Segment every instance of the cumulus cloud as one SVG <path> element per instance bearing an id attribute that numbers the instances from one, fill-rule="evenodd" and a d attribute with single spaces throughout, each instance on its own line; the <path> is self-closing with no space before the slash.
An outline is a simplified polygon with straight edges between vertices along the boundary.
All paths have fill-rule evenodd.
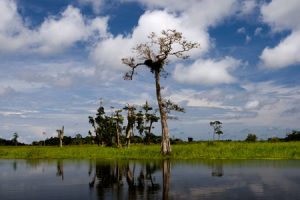
<path id="1" fill-rule="evenodd" d="M 263 51 L 260 57 L 260 58 L 263 62 L 263 65 L 269 68 L 273 68 L 275 69 L 282 68 L 299 63 L 300 63 L 300 58 L 299 54 L 300 50 L 300 30 L 294 32 L 282 41 L 275 47 L 274 48 L 266 47 Z"/>
<path id="2" fill-rule="evenodd" d="M 283 0 L 274 0 L 269 3 L 262 6 L 261 8 L 262 20 L 271 26 L 273 31 L 276 32 L 286 30 L 290 30 L 292 33 L 288 36 L 276 46 L 272 48 L 266 47 L 261 54 L 260 58 L 264 66 L 270 68 L 281 68 L 296 64 L 300 62 L 299 54 L 300 44 L 299 40 L 300 34 L 300 25 L 299 21 L 300 15 L 299 8 L 300 10 L 300 1 L 296 0 L 291 0 L 287 1 Z"/>
<path id="3" fill-rule="evenodd" d="M 209 42 L 209 38 L 208 33 L 198 28 L 186 26 L 185 20 L 184 19 L 166 11 L 165 10 L 161 11 L 155 10 L 157 11 L 148 11 L 143 14 L 140 18 L 137 26 L 130 35 L 126 36 L 122 35 L 112 36 L 104 40 L 99 41 L 98 43 L 91 53 L 91 57 L 97 64 L 101 69 L 118 70 L 126 70 L 126 67 L 121 63 L 121 59 L 128 56 L 132 55 L 132 48 L 136 46 L 139 43 L 143 42 L 147 42 L 147 37 L 152 31 L 159 35 L 162 30 L 171 29 L 175 29 L 183 34 L 188 40 L 200 43 L 202 48 L 193 51 L 191 55 L 200 55 L 208 51 L 210 43 Z"/>
<path id="4" fill-rule="evenodd" d="M 262 20 L 266 23 L 270 25 L 274 31 L 279 31 L 283 30 L 288 29 L 292 30 L 300 28 L 300 24 L 298 19 L 300 18 L 300 11 L 299 13 L 300 5 L 300 1 L 296 0 L 272 0 L 272 1 L 266 4 L 264 4 L 261 8 Z"/>
<path id="5" fill-rule="evenodd" d="M 0 52 L 6 53 L 19 51 L 20 52 L 29 52 L 49 54 L 50 53 L 58 53 L 80 41 L 86 41 L 92 37 L 105 37 L 107 33 L 107 22 L 108 18 L 104 17 L 98 17 L 92 20 L 86 19 L 81 13 L 79 9 L 69 5 L 63 12 L 56 16 L 51 16 L 45 19 L 43 23 L 38 27 L 32 28 L 27 27 L 19 13 L 15 1 L 9 0 L 4 0 L 0 2 Z"/>
<path id="6" fill-rule="evenodd" d="M 178 82 L 194 84 L 215 84 L 232 83 L 236 81 L 236 80 L 228 71 L 237 67 L 241 64 L 241 61 L 235 59 L 230 57 L 226 57 L 220 60 L 206 59 L 208 60 L 199 59 L 189 66 L 185 66 L 182 64 L 177 64 L 175 68 L 173 76 Z"/>
<path id="7" fill-rule="evenodd" d="M 131 55 L 133 47 L 137 44 L 142 42 L 146 42 L 147 38 L 146 36 L 153 32 L 159 34 L 161 30 L 170 29 L 175 29 L 180 32 L 189 40 L 200 44 L 201 47 L 188 53 L 194 61 L 198 59 L 203 63 L 214 65 L 218 65 L 218 67 L 214 68 L 215 72 L 211 72 L 205 67 L 206 72 L 212 74 L 216 72 L 223 81 L 216 80 L 219 77 L 211 76 L 209 77 L 215 79 L 213 80 L 206 79 L 205 82 L 212 84 L 216 83 L 233 82 L 235 79 L 227 71 L 230 67 L 226 65 L 237 64 L 235 63 L 227 63 L 232 60 L 228 59 L 221 61 L 199 59 L 201 57 L 207 53 L 214 46 L 213 42 L 209 36 L 208 28 L 219 23 L 227 17 L 233 14 L 237 9 L 237 2 L 234 0 L 215 1 L 207 0 L 199 1 L 195 0 L 181 1 L 161 1 L 135 0 L 138 2 L 143 4 L 153 9 L 150 11 L 146 11 L 140 18 L 137 25 L 129 35 L 122 35 L 112 36 L 105 40 L 99 41 L 95 48 L 91 53 L 91 57 L 99 67 L 99 71 L 103 73 L 108 70 L 127 70 L 122 64 L 120 59 Z M 183 83 L 182 78 L 177 78 L 180 76 L 174 76 Z M 177 70 L 183 70 L 183 68 L 177 67 Z M 226 64 L 225 68 L 220 66 Z M 202 13 L 198 11 L 202 9 Z M 131 0 L 123 0 L 126 1 L 133 1 Z M 158 10 L 155 8 L 161 8 Z"/>

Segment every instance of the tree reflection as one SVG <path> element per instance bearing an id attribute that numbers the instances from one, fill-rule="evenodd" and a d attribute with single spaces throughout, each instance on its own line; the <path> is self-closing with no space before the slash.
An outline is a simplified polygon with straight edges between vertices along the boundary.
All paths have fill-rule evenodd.
<path id="1" fill-rule="evenodd" d="M 159 163 L 145 163 L 139 164 L 127 162 L 114 162 L 112 163 L 96 163 L 94 175 L 89 185 L 91 189 L 96 189 L 99 199 L 111 198 L 112 199 L 118 199 L 122 197 L 127 197 L 126 199 L 139 199 L 144 196 L 147 199 L 157 199 L 156 195 L 160 189 L 160 185 L 156 183 L 156 179 L 153 174 L 160 169 Z"/>
<path id="2" fill-rule="evenodd" d="M 165 200 L 169 199 L 169 194 L 170 178 L 170 160 L 166 159 L 168 160 L 163 160 L 163 168 L 162 172 L 163 176 L 163 199 Z"/>
<path id="3" fill-rule="evenodd" d="M 221 162 L 217 162 L 217 161 L 213 163 L 212 166 L 212 176 L 218 177 L 222 177 L 224 174 L 223 167 L 223 163 Z"/>
<path id="4" fill-rule="evenodd" d="M 63 164 L 63 160 L 57 160 L 57 169 L 56 176 L 61 176 L 63 182 L 64 178 L 64 173 Z"/>

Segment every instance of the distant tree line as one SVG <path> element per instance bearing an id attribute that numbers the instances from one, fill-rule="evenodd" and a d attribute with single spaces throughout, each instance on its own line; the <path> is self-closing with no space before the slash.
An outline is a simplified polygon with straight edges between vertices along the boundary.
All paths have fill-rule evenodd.
<path id="1" fill-rule="evenodd" d="M 17 140 L 19 136 L 18 137 L 18 133 L 14 132 L 16 133 L 13 133 L 13 136 L 11 140 L 7 140 L 2 138 L 0 138 L 0 146 L 17 146 L 19 145 L 22 146 L 26 144 L 22 143 L 21 143 Z"/>
<path id="2" fill-rule="evenodd" d="M 282 138 L 276 137 L 268 138 L 267 141 L 272 142 L 283 142 L 296 141 L 300 141 L 300 131 L 294 130 L 292 131 L 291 132 L 286 134 L 286 137 Z M 249 133 L 246 138 L 245 141 L 248 142 L 256 142 L 257 140 L 257 136 L 254 134 Z"/>

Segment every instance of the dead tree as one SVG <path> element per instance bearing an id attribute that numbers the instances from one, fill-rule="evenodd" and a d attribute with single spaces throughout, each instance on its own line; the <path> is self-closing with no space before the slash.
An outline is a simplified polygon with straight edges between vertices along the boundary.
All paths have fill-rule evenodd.
<path id="1" fill-rule="evenodd" d="M 127 110 L 127 124 L 125 132 L 126 138 L 126 144 L 128 148 L 130 145 L 130 140 L 133 135 L 133 130 L 135 122 L 135 117 L 136 119 L 135 112 L 133 112 L 137 109 L 132 105 L 127 104 L 129 105 L 127 105 L 122 109 Z"/>
<path id="2" fill-rule="evenodd" d="M 199 46 L 198 43 L 190 42 L 186 40 L 182 35 L 183 34 L 174 30 L 163 30 L 160 36 L 158 36 L 154 33 L 151 33 L 148 37 L 150 41 L 146 43 L 139 44 L 133 49 L 138 57 L 136 58 L 131 57 L 127 58 L 123 58 L 122 61 L 125 64 L 130 68 L 130 71 L 125 74 L 124 77 L 125 80 L 132 80 L 132 78 L 135 73 L 136 68 L 143 65 L 149 68 L 154 75 L 155 80 L 156 92 L 157 101 L 159 109 L 161 122 L 162 132 L 161 153 L 164 155 L 171 153 L 170 139 L 169 135 L 169 131 L 167 123 L 167 115 L 166 111 L 164 107 L 163 99 L 161 95 L 160 77 L 166 73 L 164 68 L 168 63 L 170 56 L 174 56 L 178 58 L 185 59 L 189 57 L 185 53 Z"/>
<path id="3" fill-rule="evenodd" d="M 62 129 L 60 129 L 56 130 L 58 134 L 59 142 L 60 142 L 59 145 L 61 148 L 63 144 L 64 143 L 62 143 L 64 135 L 64 127 L 63 125 Z"/>

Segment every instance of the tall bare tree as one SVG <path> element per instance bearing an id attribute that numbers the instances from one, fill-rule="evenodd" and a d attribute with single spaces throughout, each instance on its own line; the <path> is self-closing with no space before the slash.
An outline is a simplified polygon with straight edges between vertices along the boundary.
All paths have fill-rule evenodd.
<path id="1" fill-rule="evenodd" d="M 63 125 L 62 129 L 58 129 L 57 131 L 59 140 L 60 141 L 59 146 L 62 147 L 63 143 L 62 143 L 64 135 L 64 127 Z"/>
<path id="2" fill-rule="evenodd" d="M 169 57 L 173 56 L 181 59 L 185 59 L 189 57 L 185 53 L 195 48 L 200 47 L 198 43 L 188 41 L 183 37 L 181 33 L 175 30 L 163 30 L 159 36 L 152 32 L 148 37 L 150 42 L 138 44 L 133 50 L 134 50 L 136 54 L 136 58 L 131 57 L 122 59 L 122 62 L 127 65 L 131 70 L 124 75 L 124 80 L 132 80 L 136 68 L 143 65 L 147 66 L 154 75 L 155 81 L 156 90 L 156 94 L 160 115 L 162 131 L 161 153 L 164 155 L 171 153 L 171 148 L 170 144 L 169 131 L 167 123 L 167 115 L 161 94 L 160 77 L 165 74 L 165 67 L 168 63 Z"/>

